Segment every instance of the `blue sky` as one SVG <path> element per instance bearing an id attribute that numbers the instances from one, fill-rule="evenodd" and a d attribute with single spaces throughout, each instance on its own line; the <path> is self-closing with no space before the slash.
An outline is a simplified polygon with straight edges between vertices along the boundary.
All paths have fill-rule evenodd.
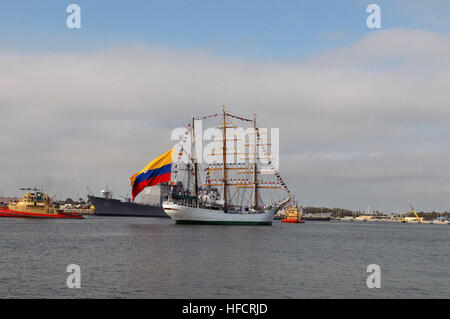
<path id="1" fill-rule="evenodd" d="M 102 0 L 88 1 L 84 0 L 74 1 L 49 0 L 44 1 L 2 1 L 0 5 L 0 48 L 25 51 L 75 52 L 138 44 L 157 46 L 174 49 L 200 50 L 209 54 L 263 60 L 281 60 L 298 58 L 349 44 L 373 31 L 366 27 L 366 8 L 369 3 L 378 3 L 382 8 L 382 28 L 418 29 L 441 32 L 448 30 L 448 13 L 450 9 L 450 2 L 429 0 L 422 7 L 417 0 L 401 1 L 356 1 L 352 0 L 336 1 L 317 0 L 299 1 L 203 1 L 110 1 Z M 66 26 L 66 7 L 71 3 L 79 4 L 82 10 L 82 29 L 70 31 Z"/>

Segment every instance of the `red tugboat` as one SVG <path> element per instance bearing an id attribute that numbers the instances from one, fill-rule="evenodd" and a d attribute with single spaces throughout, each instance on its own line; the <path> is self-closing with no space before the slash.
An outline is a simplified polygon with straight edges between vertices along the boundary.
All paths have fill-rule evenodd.
<path id="1" fill-rule="evenodd" d="M 295 205 L 291 205 L 293 206 L 288 207 L 285 212 L 285 216 L 281 221 L 284 223 L 303 223 L 305 222 L 302 216 L 302 214 Z"/>
<path id="2" fill-rule="evenodd" d="M 32 218 L 53 218 L 76 219 L 81 219 L 85 218 L 81 214 L 75 213 L 65 213 L 56 209 L 50 197 L 37 189 L 21 189 L 29 191 L 23 195 L 22 199 L 16 202 L 9 202 L 8 207 L 0 206 L 0 217 Z"/>

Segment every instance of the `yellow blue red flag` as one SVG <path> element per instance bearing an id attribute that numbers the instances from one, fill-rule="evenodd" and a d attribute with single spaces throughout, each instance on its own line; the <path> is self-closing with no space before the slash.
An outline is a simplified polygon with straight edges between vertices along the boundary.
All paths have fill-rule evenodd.
<path id="1" fill-rule="evenodd" d="M 162 155 L 152 161 L 140 171 L 132 176 L 131 175 L 130 179 L 132 190 L 132 200 L 134 201 L 135 197 L 147 186 L 153 186 L 162 183 L 171 181 L 171 173 L 172 159 L 174 148 Z"/>

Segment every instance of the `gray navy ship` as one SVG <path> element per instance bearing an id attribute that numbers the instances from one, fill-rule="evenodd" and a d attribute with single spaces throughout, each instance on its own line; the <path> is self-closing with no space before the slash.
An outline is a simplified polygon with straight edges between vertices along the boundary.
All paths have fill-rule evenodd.
<path id="1" fill-rule="evenodd" d="M 97 215 L 112 216 L 127 216 L 150 217 L 157 217 L 170 218 L 164 211 L 162 207 L 162 202 L 170 194 L 170 186 L 167 184 L 160 184 L 160 185 L 149 188 L 145 190 L 143 195 L 144 199 L 142 202 L 138 203 L 132 202 L 130 198 L 125 198 L 122 200 L 113 198 L 113 193 L 107 189 L 101 191 L 101 197 L 88 195 L 88 202 L 95 207 L 96 213 Z"/>

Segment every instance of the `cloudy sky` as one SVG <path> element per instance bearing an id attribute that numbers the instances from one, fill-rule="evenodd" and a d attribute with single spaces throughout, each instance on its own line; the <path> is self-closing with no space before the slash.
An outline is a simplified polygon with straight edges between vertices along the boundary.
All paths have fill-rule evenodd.
<path id="1" fill-rule="evenodd" d="M 46 191 L 65 197 L 85 196 L 87 186 L 96 193 L 107 185 L 118 194 L 130 193 L 128 177 L 171 146 L 170 133 L 176 127 L 185 126 L 191 115 L 214 114 L 223 103 L 234 113 L 245 115 L 257 112 L 262 126 L 280 128 L 280 171 L 301 204 L 366 210 L 368 204 L 373 210 L 406 211 L 410 199 L 418 210 L 450 210 L 450 2 L 446 0 L 348 1 L 226 1 L 77 1 L 81 8 L 82 28 L 74 31 L 66 27 L 66 6 L 72 2 L 56 1 L 5 1 L 0 4 L 0 187 L 6 195 L 18 194 L 19 187 L 45 185 Z M 366 6 L 373 2 L 381 5 L 382 29 L 373 30 L 366 27 Z"/>

